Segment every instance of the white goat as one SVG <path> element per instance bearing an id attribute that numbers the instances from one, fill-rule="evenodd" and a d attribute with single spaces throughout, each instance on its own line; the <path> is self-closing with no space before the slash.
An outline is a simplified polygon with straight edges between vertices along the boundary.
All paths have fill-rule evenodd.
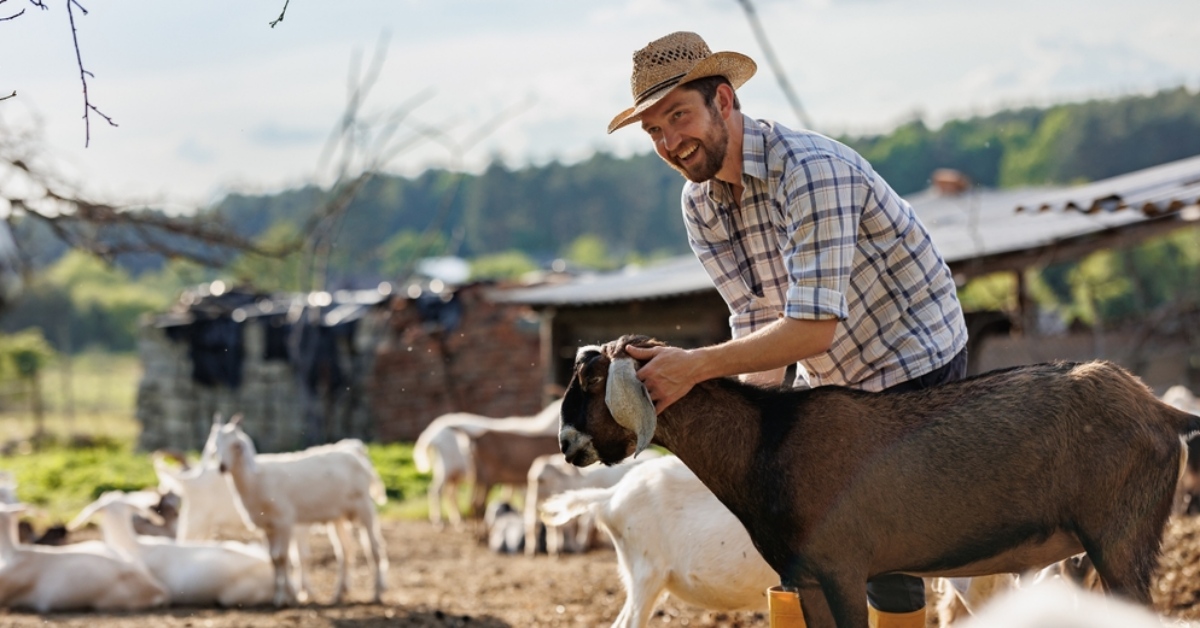
<path id="1" fill-rule="evenodd" d="M 635 458 L 613 466 L 597 464 L 581 468 L 567 462 L 561 453 L 541 456 L 535 459 L 528 472 L 528 481 L 524 507 L 525 539 L 536 539 L 540 517 L 539 508 L 548 497 L 571 490 L 586 488 L 607 488 L 616 484 L 637 464 L 662 455 L 653 450 L 647 450 Z M 551 555 L 557 555 L 563 552 L 583 552 L 588 550 L 594 527 L 590 516 L 584 515 L 574 519 L 564 526 L 546 525 L 546 552 Z M 525 553 L 530 556 L 536 555 L 538 544 L 526 542 Z"/>
<path id="2" fill-rule="evenodd" d="M 296 602 L 296 594 L 288 577 L 288 550 L 294 527 L 299 524 L 332 523 L 341 532 L 343 521 L 354 522 L 361 526 L 364 538 L 363 548 L 374 571 L 375 586 L 373 601 L 380 602 L 385 585 L 387 558 L 374 504 L 386 503 L 386 495 L 379 477 L 362 451 L 362 446 L 328 445 L 293 453 L 257 455 L 251 439 L 240 429 L 240 420 L 236 417 L 219 428 L 216 440 L 216 449 L 221 471 L 230 473 L 242 509 L 251 523 L 264 532 L 275 571 L 275 605 L 280 606 Z M 345 553 L 339 538 L 331 533 L 330 539 L 339 567 L 333 600 L 340 603 L 347 587 Z"/>
<path id="3" fill-rule="evenodd" d="M 274 593 L 274 571 L 269 555 L 261 546 L 231 541 L 176 541 L 158 536 L 139 536 L 134 533 L 132 519 L 135 512 L 153 520 L 155 514 L 120 491 L 109 491 L 83 509 L 67 527 L 73 531 L 98 514 L 104 541 L 118 550 L 136 555 L 151 573 L 166 587 L 171 604 L 188 605 L 254 606 L 270 603 Z"/>
<path id="4" fill-rule="evenodd" d="M 200 463 L 184 470 L 174 470 L 156 455 L 153 460 L 155 471 L 159 481 L 158 488 L 160 492 L 171 492 L 180 496 L 181 504 L 176 529 L 176 539 L 182 541 L 228 538 L 230 534 L 247 532 L 251 530 L 237 509 L 234 493 L 226 477 L 221 474 L 216 461 Z"/>
<path id="5" fill-rule="evenodd" d="M 1 504 L 0 509 L 0 606 L 11 608 L 28 608 L 40 613 L 69 610 L 132 611 L 161 606 L 168 601 L 167 591 L 139 562 L 115 556 L 107 551 L 91 551 L 78 544 L 62 546 L 23 545 L 17 541 L 17 515 L 25 509 L 20 504 Z"/>
<path id="6" fill-rule="evenodd" d="M 159 455 L 154 460 L 160 491 L 172 491 L 181 496 L 182 505 L 177 528 L 176 540 L 227 539 L 255 529 L 253 523 L 240 507 L 232 481 L 219 471 L 219 462 L 216 456 L 216 438 L 223 424 L 222 416 L 216 413 L 198 463 L 190 468 L 179 471 L 172 470 Z M 297 599 L 302 602 L 312 598 L 312 589 L 305 567 L 311 554 L 308 534 L 298 533 L 293 535 L 289 547 L 289 561 L 294 569 L 294 578 L 299 584 Z M 348 532 L 345 528 L 347 521 L 327 526 L 319 525 L 311 527 L 314 533 L 318 527 L 328 534 L 332 546 L 345 548 Z M 361 439 L 345 439 L 336 443 L 319 446 L 347 448 L 360 457 L 375 474 Z M 375 483 L 380 482 L 376 474 Z"/>
<path id="7" fill-rule="evenodd" d="M 1110 597 L 1072 585 L 1061 579 L 1050 579 L 1033 586 L 1013 589 L 997 597 L 977 614 L 961 623 L 961 628 L 1039 628 L 1051 626 L 1058 628 L 1163 628 L 1165 621 L 1148 609 L 1119 598 Z"/>
<path id="8" fill-rule="evenodd" d="M 452 525 L 457 529 L 461 527 L 462 517 L 458 504 L 460 486 L 471 483 L 473 476 L 473 470 L 469 453 L 470 449 L 469 437 L 449 424 L 466 416 L 478 417 L 461 413 L 453 413 L 438 417 L 419 435 L 413 450 L 413 458 L 417 472 L 433 474 L 427 493 L 429 504 L 429 518 L 434 525 L 443 526 L 443 508 Z"/>
<path id="9" fill-rule="evenodd" d="M 726 611 L 743 610 L 766 611 L 766 590 L 780 580 L 754 547 L 744 527 L 676 456 L 666 456 L 635 465 L 616 485 L 605 489 L 578 489 L 552 496 L 541 507 L 548 524 L 560 525 L 577 516 L 591 513 L 601 528 L 611 536 L 618 558 L 620 577 L 628 597 L 612 628 L 638 628 L 646 626 L 664 590 L 689 604 L 708 609 Z"/>

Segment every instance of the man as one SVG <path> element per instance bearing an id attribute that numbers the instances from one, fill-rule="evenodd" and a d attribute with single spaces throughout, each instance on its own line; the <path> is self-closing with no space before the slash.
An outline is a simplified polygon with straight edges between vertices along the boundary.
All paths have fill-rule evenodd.
<path id="1" fill-rule="evenodd" d="M 735 52 L 712 53 L 699 35 L 678 31 L 635 51 L 631 85 L 635 104 L 612 119 L 608 132 L 640 121 L 660 157 L 684 175 L 683 212 L 689 243 L 731 310 L 732 341 L 692 350 L 670 347 L 628 350 L 633 357 L 647 361 L 637 372 L 660 413 L 688 392 L 697 382 L 736 374 L 756 384 L 779 385 L 788 366 L 797 363 L 816 385 L 843 385 L 874 391 L 919 389 L 965 376 L 967 334 L 952 275 L 911 207 L 853 150 L 827 137 L 744 116 L 735 92 L 757 69 L 752 59 Z M 920 578 L 890 574 L 867 583 L 874 627 L 903 628 L 924 626 L 924 586 Z"/>

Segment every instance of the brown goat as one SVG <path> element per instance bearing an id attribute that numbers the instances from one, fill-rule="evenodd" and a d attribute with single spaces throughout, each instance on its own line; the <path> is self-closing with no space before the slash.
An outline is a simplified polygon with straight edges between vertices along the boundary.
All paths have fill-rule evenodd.
<path id="1" fill-rule="evenodd" d="M 1151 577 L 1185 453 L 1180 434 L 1198 427 L 1196 418 L 1160 402 L 1136 377 L 1108 362 L 1038 364 L 997 371 L 926 390 L 903 393 L 872 393 L 832 385 L 806 390 L 756 388 L 726 377 L 701 383 L 657 417 L 624 346 L 655 343 L 644 337 L 626 337 L 603 346 L 581 348 L 563 406 L 560 433 L 562 451 L 573 464 L 616 463 L 654 443 L 673 451 L 739 519 L 783 586 L 798 589 L 808 628 L 867 628 L 866 580 L 882 574 L 903 573 L 919 576 L 972 576 L 1037 569 L 1086 550 L 1108 589 L 1148 605 Z"/>
<path id="2" fill-rule="evenodd" d="M 528 472 L 534 460 L 542 455 L 559 453 L 558 437 L 554 435 L 536 435 L 490 430 L 474 435 L 469 435 L 474 472 L 471 506 L 472 517 L 482 517 L 485 511 L 487 496 L 493 487 L 502 485 L 525 488 Z"/>

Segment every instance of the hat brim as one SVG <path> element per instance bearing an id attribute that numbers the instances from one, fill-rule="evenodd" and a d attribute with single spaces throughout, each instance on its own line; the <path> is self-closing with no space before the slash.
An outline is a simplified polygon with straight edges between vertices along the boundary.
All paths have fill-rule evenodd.
<path id="1" fill-rule="evenodd" d="M 738 89 L 756 73 L 757 64 L 750 57 L 735 52 L 723 51 L 712 54 L 695 65 L 692 70 L 674 82 L 664 86 L 658 91 L 617 115 L 610 123 L 607 130 L 610 134 L 616 130 L 639 120 L 644 112 L 672 92 L 679 86 L 691 81 L 712 76 L 723 76 L 727 78 L 734 89 Z"/>

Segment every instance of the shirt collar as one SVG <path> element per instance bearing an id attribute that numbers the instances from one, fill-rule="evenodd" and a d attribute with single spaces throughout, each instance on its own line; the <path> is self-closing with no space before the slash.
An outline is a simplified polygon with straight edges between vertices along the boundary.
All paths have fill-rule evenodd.
<path id="1" fill-rule="evenodd" d="M 748 177 L 765 181 L 767 176 L 765 128 L 758 121 L 742 113 L 743 117 L 743 160 L 742 175 L 744 183 Z"/>
<path id="2" fill-rule="evenodd" d="M 750 178 L 764 180 L 767 175 L 767 171 L 765 155 L 765 139 L 763 130 L 758 122 L 745 114 L 740 114 L 743 118 L 743 140 L 742 144 L 743 152 L 742 177 L 744 184 L 748 184 Z M 728 203 L 732 201 L 732 193 L 730 187 L 727 183 L 713 179 L 706 183 L 707 189 L 707 197 L 712 201 L 719 203 Z"/>

